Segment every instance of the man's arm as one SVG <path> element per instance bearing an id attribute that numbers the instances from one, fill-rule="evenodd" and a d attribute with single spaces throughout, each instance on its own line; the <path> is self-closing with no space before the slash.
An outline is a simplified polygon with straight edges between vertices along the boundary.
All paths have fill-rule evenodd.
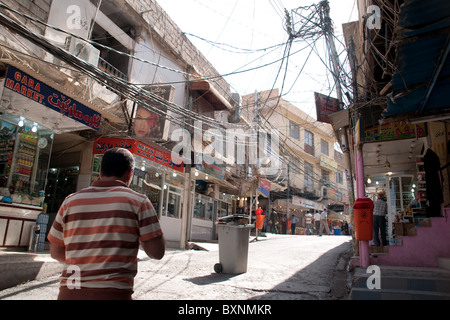
<path id="1" fill-rule="evenodd" d="M 165 254 L 165 240 L 163 236 L 162 235 L 157 237 L 146 241 L 142 241 L 141 244 L 144 250 L 149 257 L 153 259 L 159 260 L 163 258 Z"/>
<path id="2" fill-rule="evenodd" d="M 65 263 L 65 247 L 61 246 L 58 246 L 52 243 L 50 243 L 50 253 L 52 258 L 60 262 Z"/>

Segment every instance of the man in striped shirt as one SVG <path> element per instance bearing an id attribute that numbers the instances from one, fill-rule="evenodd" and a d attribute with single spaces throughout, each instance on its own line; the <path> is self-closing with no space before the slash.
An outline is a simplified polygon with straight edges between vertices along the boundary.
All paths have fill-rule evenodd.
<path id="1" fill-rule="evenodd" d="M 61 205 L 48 236 L 51 256 L 58 261 L 65 263 L 60 280 L 60 290 L 58 299 L 80 299 L 84 300 L 97 299 L 105 300 L 120 299 L 131 299 L 134 283 L 134 278 L 137 273 L 137 256 L 140 244 L 149 257 L 160 260 L 165 255 L 165 242 L 156 213 L 150 201 L 146 196 L 136 192 L 129 188 L 134 173 L 134 157 L 127 149 L 116 148 L 106 151 L 101 162 L 100 179 L 89 187 L 68 196 Z"/>

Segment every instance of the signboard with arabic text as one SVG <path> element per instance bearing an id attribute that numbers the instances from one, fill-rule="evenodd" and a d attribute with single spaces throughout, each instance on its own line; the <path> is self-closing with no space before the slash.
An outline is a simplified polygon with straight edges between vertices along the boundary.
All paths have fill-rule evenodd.
<path id="1" fill-rule="evenodd" d="M 4 87 L 13 91 L 53 110 L 62 114 L 95 130 L 99 130 L 101 118 L 101 114 L 73 99 L 50 87 L 44 83 L 34 78 L 14 67 L 9 66 L 7 72 L 4 84 Z"/>
<path id="2" fill-rule="evenodd" d="M 409 123 L 406 121 L 398 121 L 386 124 L 385 124 L 367 129 L 365 129 L 364 134 L 364 143 L 377 142 L 392 141 L 396 140 L 416 138 L 422 137 L 426 137 L 427 133 L 425 123 L 413 124 Z"/>
<path id="3" fill-rule="evenodd" d="M 322 210 L 326 207 L 322 204 L 308 199 L 300 198 L 302 197 L 293 196 L 292 199 L 292 204 L 295 205 L 304 207 L 309 209 Z"/>
<path id="4" fill-rule="evenodd" d="M 136 140 L 131 139 L 109 138 L 96 138 L 94 142 L 93 154 L 104 154 L 107 150 L 118 147 L 128 149 L 132 153 L 154 162 L 182 173 L 184 172 L 184 163 L 179 161 L 172 162 L 172 156 L 170 153 L 161 151 L 154 147 L 149 146 L 140 142 Z M 180 162 L 178 164 L 174 162 Z"/>

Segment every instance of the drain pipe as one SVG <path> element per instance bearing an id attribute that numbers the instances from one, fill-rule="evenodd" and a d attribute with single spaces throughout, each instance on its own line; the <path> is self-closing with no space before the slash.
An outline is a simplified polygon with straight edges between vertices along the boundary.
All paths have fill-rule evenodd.
<path id="1" fill-rule="evenodd" d="M 322 201 L 324 197 L 324 192 L 325 188 L 327 188 L 326 186 L 322 186 L 321 189 L 321 197 L 316 201 L 318 202 Z"/>

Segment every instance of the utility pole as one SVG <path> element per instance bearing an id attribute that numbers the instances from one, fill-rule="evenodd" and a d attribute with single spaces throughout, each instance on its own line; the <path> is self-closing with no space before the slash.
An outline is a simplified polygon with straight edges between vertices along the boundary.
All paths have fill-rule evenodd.
<path id="1" fill-rule="evenodd" d="M 287 197 L 286 202 L 287 200 L 286 211 L 286 221 L 289 217 L 289 210 L 290 210 L 289 206 L 290 198 L 289 200 L 290 194 L 290 177 L 289 179 L 290 170 L 289 161 L 287 164 Z"/>
<path id="2" fill-rule="evenodd" d="M 328 1 L 325 0 L 320 3 L 323 9 L 325 28 L 325 35 L 330 55 L 333 71 L 333 75 L 335 82 L 337 97 L 341 110 L 343 106 L 342 91 L 339 75 L 340 75 L 338 57 L 334 41 L 333 36 L 332 22 L 330 16 L 330 9 Z M 354 222 L 353 210 L 352 210 L 355 200 L 354 196 L 353 177 L 349 142 L 348 135 L 348 127 L 343 127 L 343 137 L 346 148 L 343 148 L 346 170 L 348 171 L 347 180 L 347 188 L 349 200 L 351 222 Z M 368 241 L 359 241 L 359 247 L 360 263 L 361 267 L 368 267 L 369 263 L 369 250 Z M 358 249 L 357 242 L 355 239 L 353 230 L 353 235 L 354 253 L 357 254 L 356 249 Z M 361 198 L 360 192 L 358 194 Z"/>
<path id="3" fill-rule="evenodd" d="M 324 35 L 326 39 L 331 61 L 333 77 L 335 82 L 336 93 L 339 104 L 339 109 L 342 110 L 344 105 L 341 85 L 339 76 L 340 72 L 338 56 L 334 40 L 334 34 L 332 26 L 332 22 L 330 16 L 330 8 L 327 0 L 323 0 L 317 5 L 306 7 L 300 7 L 295 10 L 295 16 L 299 17 L 300 21 L 291 16 L 286 11 L 286 28 L 290 37 L 296 38 L 313 37 Z M 348 132 L 349 126 L 342 127 L 342 136 L 338 130 L 335 130 L 336 138 L 341 142 L 341 146 L 344 156 L 346 171 L 347 190 L 348 194 L 350 211 L 351 222 L 353 222 L 353 207 L 355 200 L 354 195 L 353 176 L 351 162 L 351 158 Z M 358 255 L 358 247 L 353 233 L 353 243 L 354 255 Z M 314 8 L 311 13 L 311 8 Z"/>

